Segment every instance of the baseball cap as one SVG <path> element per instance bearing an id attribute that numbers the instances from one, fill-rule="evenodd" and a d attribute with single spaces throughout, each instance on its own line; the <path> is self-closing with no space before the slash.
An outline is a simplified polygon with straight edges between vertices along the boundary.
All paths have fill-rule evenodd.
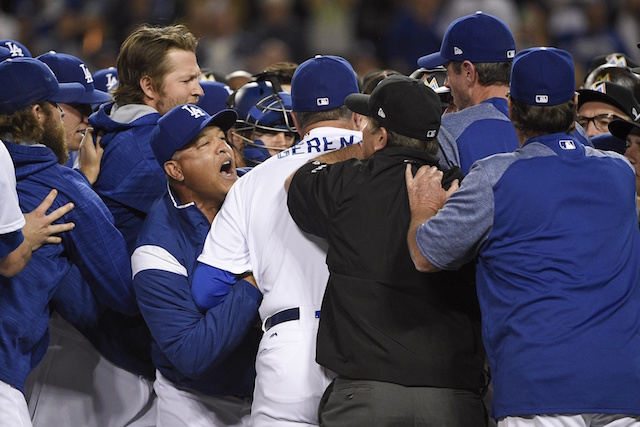
<path id="1" fill-rule="evenodd" d="M 221 110 L 228 108 L 226 101 L 233 92 L 227 84 L 216 81 L 205 81 L 200 81 L 200 84 L 203 90 L 203 95 L 196 104 L 210 114 L 214 114 Z"/>
<path id="2" fill-rule="evenodd" d="M 171 159 L 174 153 L 188 145 L 205 127 L 217 126 L 226 132 L 235 123 L 237 116 L 236 112 L 230 109 L 224 109 L 211 116 L 204 109 L 192 104 L 184 104 L 175 107 L 159 119 L 150 136 L 150 144 L 153 152 L 160 166 L 163 167 L 165 162 Z"/>
<path id="3" fill-rule="evenodd" d="M 6 59 L 11 58 L 11 52 L 8 48 L 1 46 L 0 47 L 0 62 L 5 60 Z"/>
<path id="4" fill-rule="evenodd" d="M 417 62 L 420 67 L 431 68 L 444 64 L 450 61 L 461 61 L 468 60 L 474 63 L 483 63 L 506 62 L 510 61 L 515 57 L 516 47 L 514 36 L 506 24 L 495 16 L 478 11 L 474 14 L 464 16 L 453 21 L 447 29 L 444 35 L 440 51 L 419 58 Z"/>
<path id="5" fill-rule="evenodd" d="M 612 151 L 616 152 L 620 154 L 624 154 L 626 150 L 626 143 L 625 139 L 618 138 L 610 133 L 602 133 L 604 134 L 597 135 L 590 138 L 591 143 L 593 144 L 594 148 L 606 151 Z"/>
<path id="6" fill-rule="evenodd" d="M 93 77 L 88 68 L 79 58 L 68 54 L 60 53 L 53 51 L 52 50 L 35 58 L 45 63 L 51 68 L 60 83 L 65 83 L 77 85 L 83 89 L 78 95 L 65 101 L 59 101 L 69 103 L 92 104 L 101 103 L 109 101 L 111 97 L 108 93 L 95 89 L 93 81 Z"/>
<path id="7" fill-rule="evenodd" d="M 0 45 L 9 49 L 11 53 L 11 58 L 24 57 L 32 57 L 32 55 L 28 49 L 22 44 L 14 40 L 10 39 L 0 39 Z"/>
<path id="8" fill-rule="evenodd" d="M 431 69 L 421 67 L 412 72 L 409 77 L 420 80 L 427 86 L 439 94 L 450 93 L 450 88 L 446 87 L 445 84 L 447 73 L 446 68 L 442 66 L 438 66 Z"/>
<path id="9" fill-rule="evenodd" d="M 106 92 L 110 92 L 117 87 L 119 82 L 118 78 L 117 69 L 114 67 L 109 67 L 98 70 L 93 73 L 93 82 L 95 89 L 100 90 Z"/>
<path id="10" fill-rule="evenodd" d="M 631 90 L 624 86 L 609 82 L 603 81 L 594 83 L 589 89 L 579 89 L 578 109 L 585 103 L 590 102 L 600 102 L 617 107 L 631 117 L 636 118 L 640 113 L 640 107 Z"/>
<path id="11" fill-rule="evenodd" d="M 370 95 L 356 93 L 348 95 L 345 100 L 345 104 L 350 110 L 366 116 L 375 118 L 382 126 L 402 135 L 422 140 L 432 139 L 436 137 L 441 121 L 442 108 L 439 96 L 431 89 L 418 80 L 403 75 L 393 75 L 386 78 L 379 83 Z"/>
<path id="12" fill-rule="evenodd" d="M 567 51 L 550 47 L 536 47 L 520 51 L 514 58 L 512 66 L 510 88 L 510 96 L 514 99 L 528 105 L 547 106 L 557 105 L 568 101 L 574 97 L 575 91 L 575 75 L 573 59 Z"/>
<path id="13" fill-rule="evenodd" d="M 58 83 L 55 75 L 49 67 L 43 62 L 31 57 L 8 58 L 0 64 L 0 79 L 3 83 L 3 89 L 0 93 L 0 114 L 11 114 L 34 103 L 43 101 L 60 102 L 66 103 L 71 99 L 79 96 L 84 91 L 84 87 L 69 83 Z"/>
<path id="14" fill-rule="evenodd" d="M 595 69 L 600 66 L 606 64 L 621 67 L 635 68 L 639 65 L 628 56 L 623 53 L 616 52 L 597 56 L 593 58 L 587 71 L 585 74 L 588 75 Z"/>
<path id="15" fill-rule="evenodd" d="M 637 118 L 635 121 L 631 121 L 619 119 L 616 119 L 611 122 L 608 127 L 610 132 L 613 136 L 625 141 L 627 137 L 633 128 L 635 127 L 640 129 L 640 118 Z"/>
<path id="16" fill-rule="evenodd" d="M 293 111 L 308 112 L 322 111 L 340 107 L 344 105 L 345 98 L 350 94 L 359 92 L 356 75 L 350 63 L 341 57 L 328 55 L 318 55 L 313 58 L 307 60 L 298 66 L 292 78 L 291 90 Z"/>

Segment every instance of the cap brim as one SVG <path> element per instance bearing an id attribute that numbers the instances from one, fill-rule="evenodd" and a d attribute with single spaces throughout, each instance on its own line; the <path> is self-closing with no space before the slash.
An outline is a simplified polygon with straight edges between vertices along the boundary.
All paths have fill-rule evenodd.
<path id="1" fill-rule="evenodd" d="M 80 83 L 59 83 L 59 90 L 53 95 L 45 100 L 60 103 L 72 103 L 76 102 L 85 92 L 85 87 Z"/>
<path id="2" fill-rule="evenodd" d="M 611 134 L 616 137 L 620 139 L 625 140 L 633 127 L 640 128 L 640 123 L 616 119 L 611 122 L 608 127 Z"/>
<path id="3" fill-rule="evenodd" d="M 229 109 L 225 109 L 218 112 L 206 121 L 201 124 L 200 128 L 200 132 L 207 127 L 216 126 L 220 128 L 224 132 L 228 131 L 235 123 L 237 119 L 237 113 L 233 110 Z"/>
<path id="4" fill-rule="evenodd" d="M 88 92 L 84 92 L 80 98 L 72 102 L 83 104 L 101 104 L 107 102 L 111 100 L 111 96 L 109 93 L 99 90 L 95 89 L 95 90 Z"/>
<path id="5" fill-rule="evenodd" d="M 627 108 L 621 104 L 618 100 L 610 95 L 595 90 L 585 89 L 576 90 L 579 94 L 578 99 L 578 108 L 587 102 L 601 102 L 607 104 L 612 105 L 618 108 L 623 112 L 627 113 Z"/>
<path id="6" fill-rule="evenodd" d="M 626 150 L 626 143 L 625 139 L 618 138 L 614 135 L 609 133 L 598 135 L 591 138 L 591 141 L 594 147 L 598 149 L 608 151 L 613 151 L 623 155 Z"/>
<path id="7" fill-rule="evenodd" d="M 441 55 L 439 51 L 434 53 L 420 57 L 417 61 L 418 66 L 425 68 L 431 68 L 435 67 L 440 66 L 448 62 L 449 60 Z"/>
<path id="8" fill-rule="evenodd" d="M 368 101 L 371 95 L 356 93 L 348 95 L 345 99 L 345 104 L 349 110 L 362 115 L 368 116 L 372 116 L 373 114 L 369 109 L 368 105 Z"/>

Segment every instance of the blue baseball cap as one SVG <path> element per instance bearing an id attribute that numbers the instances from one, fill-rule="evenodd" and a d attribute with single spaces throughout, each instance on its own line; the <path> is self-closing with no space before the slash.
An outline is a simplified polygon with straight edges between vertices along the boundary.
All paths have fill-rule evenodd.
<path id="1" fill-rule="evenodd" d="M 0 46 L 0 62 L 12 57 L 11 54 L 10 50 L 8 48 Z"/>
<path id="2" fill-rule="evenodd" d="M 12 58 L 23 57 L 32 57 L 32 55 L 28 49 L 22 44 L 14 40 L 10 39 L 0 39 L 0 46 L 5 47 L 10 50 L 11 56 Z"/>
<path id="3" fill-rule="evenodd" d="M 10 58 L 0 63 L 0 79 L 3 83 L 3 89 L 0 93 L 0 114 L 11 114 L 34 103 L 45 101 L 65 103 L 81 95 L 84 90 L 83 86 L 70 83 L 58 83 L 55 75 L 49 67 L 43 62 L 31 57 L 20 57 L 18 58 Z"/>
<path id="4" fill-rule="evenodd" d="M 233 92 L 227 84 L 220 82 L 206 80 L 208 81 L 200 81 L 200 84 L 203 90 L 203 95 L 196 104 L 210 114 L 214 114 L 224 109 L 228 109 L 227 100 Z"/>
<path id="5" fill-rule="evenodd" d="M 520 51 L 513 60 L 510 87 L 510 96 L 514 99 L 527 105 L 548 106 L 557 105 L 571 100 L 575 93 L 575 75 L 573 58 L 567 51 L 550 47 L 536 47 Z"/>
<path id="6" fill-rule="evenodd" d="M 453 21 L 447 29 L 444 35 L 440 51 L 419 58 L 417 62 L 420 67 L 431 68 L 445 64 L 450 61 L 460 61 L 468 60 L 473 63 L 483 63 L 510 62 L 515 57 L 516 47 L 514 36 L 505 23 L 496 17 L 479 11 L 474 14 L 464 16 Z"/>
<path id="7" fill-rule="evenodd" d="M 324 56 L 318 55 L 316 57 L 309 59 L 298 66 L 292 78 L 291 91 L 293 111 L 310 112 L 327 110 L 343 106 L 345 98 L 350 94 L 359 92 L 356 75 L 350 63 L 343 58 L 329 55 Z"/>
<path id="8" fill-rule="evenodd" d="M 95 89 L 100 90 L 106 92 L 110 92 L 117 87 L 119 82 L 118 78 L 117 69 L 114 67 L 108 67 L 94 72 L 92 76 L 93 76 L 94 84 Z"/>
<path id="9" fill-rule="evenodd" d="M 232 127 L 237 118 L 237 114 L 234 110 L 228 109 L 222 110 L 211 116 L 204 110 L 196 105 L 190 104 L 184 104 L 175 107 L 159 119 L 150 136 L 150 144 L 153 152 L 162 169 L 166 161 L 170 160 L 176 151 L 180 150 L 189 144 L 203 130 L 207 127 L 213 126 L 217 126 L 225 132 Z"/>
<path id="10" fill-rule="evenodd" d="M 71 98 L 67 101 L 61 101 L 59 102 L 71 103 L 90 104 L 103 103 L 108 101 L 112 98 L 108 93 L 95 89 L 93 82 L 93 77 L 88 68 L 80 59 L 72 55 L 51 51 L 35 58 L 47 64 L 52 70 L 60 83 L 64 83 L 77 85 L 83 89 L 75 98 Z"/>

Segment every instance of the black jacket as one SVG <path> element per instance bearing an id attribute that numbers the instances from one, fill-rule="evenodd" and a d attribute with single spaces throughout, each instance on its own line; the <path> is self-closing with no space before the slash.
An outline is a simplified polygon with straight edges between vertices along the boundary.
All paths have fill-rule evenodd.
<path id="1" fill-rule="evenodd" d="M 437 159 L 425 152 L 389 146 L 377 152 L 369 159 L 362 161 L 354 159 L 319 168 L 313 162 L 303 166 L 294 176 L 289 191 L 288 206 L 294 220 L 302 230 L 326 238 L 329 245 L 327 260 L 330 276 L 322 306 L 317 345 L 317 362 L 344 377 L 390 382 L 407 386 L 445 387 L 478 391 L 483 385 L 482 369 L 485 356 L 480 334 L 480 317 L 475 288 L 474 265 L 468 265 L 457 272 L 421 273 L 416 270 L 410 257 L 407 241 L 410 212 L 405 180 L 406 162 L 414 164 L 414 172 L 422 165 L 437 165 Z M 455 178 L 463 178 L 458 168 L 444 175 L 448 184 Z"/>

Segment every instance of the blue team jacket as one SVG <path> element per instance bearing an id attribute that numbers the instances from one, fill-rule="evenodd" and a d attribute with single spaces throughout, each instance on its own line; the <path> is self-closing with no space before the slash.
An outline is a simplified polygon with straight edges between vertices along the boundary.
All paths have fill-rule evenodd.
<path id="1" fill-rule="evenodd" d="M 116 121 L 111 117 L 114 103 L 103 104 L 89 119 L 90 124 L 98 131 L 105 132 L 100 142 L 104 149 L 99 177 L 93 187 L 114 217 L 115 225 L 124 237 L 130 256 L 135 248 L 135 242 L 143 223 L 153 204 L 166 190 L 166 181 L 164 172 L 157 162 L 149 144 L 149 136 L 161 115 L 144 105 L 130 105 L 125 107 L 130 109 L 129 117 L 122 122 Z M 100 340 L 95 344 L 104 356 L 117 365 L 131 372 L 151 379 L 155 375 L 151 357 L 151 335 L 141 315 L 130 317 L 108 310 L 101 318 L 100 330 L 91 333 Z"/>
<path id="2" fill-rule="evenodd" d="M 157 369 L 177 386 L 189 388 L 208 395 L 230 395 L 251 396 L 255 377 L 255 359 L 261 331 L 255 327 L 258 321 L 257 310 L 261 300 L 260 292 L 244 281 L 235 285 L 221 304 L 203 313 L 199 311 L 191 295 L 190 280 L 210 227 L 208 220 L 195 204 L 177 205 L 170 192 L 166 194 L 154 205 L 143 226 L 132 259 L 135 291 L 141 311 L 152 333 L 152 358 Z"/>
<path id="3" fill-rule="evenodd" d="M 113 217 L 82 175 L 73 170 L 58 164 L 56 155 L 48 148 L 43 146 L 23 146 L 5 141 L 16 170 L 17 188 L 21 209 L 25 212 L 34 210 L 54 187 L 58 190 L 58 195 L 50 211 L 72 201 L 76 207 L 62 219 L 66 222 L 71 221 L 75 223 L 75 229 L 62 234 L 62 244 L 44 245 L 34 253 L 30 262 L 21 273 L 12 278 L 0 277 L 0 380 L 23 391 L 25 379 L 31 370 L 40 362 L 48 346 L 49 303 L 53 296 L 64 284 L 65 278 L 73 267 L 78 270 L 97 301 L 115 311 L 133 315 L 138 311 L 131 281 L 131 270 L 126 247 L 123 237 L 113 224 Z M 87 307 L 86 317 L 95 317 L 94 307 Z M 84 307 L 72 307 L 76 312 L 82 311 Z"/>
<path id="4" fill-rule="evenodd" d="M 109 115 L 113 104 L 104 105 L 89 118 L 89 122 L 96 130 L 106 132 L 100 142 L 104 149 L 99 176 L 93 187 L 103 200 L 113 215 L 116 226 L 124 235 L 130 255 L 135 248 L 135 241 L 145 218 L 154 202 L 163 194 L 166 188 L 166 181 L 164 172 L 157 162 L 149 144 L 149 137 L 160 116 L 159 112 L 141 115 L 136 119 L 128 123 L 115 122 Z"/>

